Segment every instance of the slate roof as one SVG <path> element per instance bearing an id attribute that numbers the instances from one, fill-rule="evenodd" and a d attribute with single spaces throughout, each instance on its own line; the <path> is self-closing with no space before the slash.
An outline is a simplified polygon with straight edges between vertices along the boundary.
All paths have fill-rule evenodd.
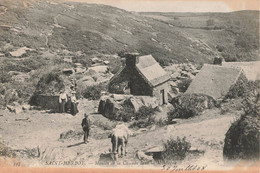
<path id="1" fill-rule="evenodd" d="M 223 62 L 222 65 L 224 67 L 239 68 L 243 69 L 244 72 L 248 80 L 254 81 L 256 80 L 260 80 L 260 61 L 252 61 L 248 62 Z"/>
<path id="2" fill-rule="evenodd" d="M 156 86 L 170 79 L 170 77 L 168 73 L 166 73 L 166 72 L 152 56 L 153 55 L 146 55 L 144 56 L 139 56 L 136 63 L 136 67 L 137 69 L 141 74 L 152 86 Z"/>
<path id="3" fill-rule="evenodd" d="M 228 92 L 233 84 L 235 84 L 238 78 L 243 72 L 243 70 L 239 68 L 235 68 L 225 67 L 217 65 L 204 65 L 200 71 L 196 76 L 196 77 L 191 83 L 186 92 L 186 93 L 190 93 L 205 94 L 214 98 L 215 99 L 220 99 L 224 97 Z"/>

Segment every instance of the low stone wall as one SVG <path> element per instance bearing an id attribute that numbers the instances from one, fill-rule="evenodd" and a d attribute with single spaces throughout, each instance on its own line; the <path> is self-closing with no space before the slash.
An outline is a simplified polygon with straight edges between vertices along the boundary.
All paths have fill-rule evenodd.
<path id="1" fill-rule="evenodd" d="M 59 96 L 53 96 L 39 95 L 35 95 L 31 100 L 31 104 L 37 106 L 39 106 L 45 109 L 49 109 L 55 112 L 58 112 L 59 108 Z"/>

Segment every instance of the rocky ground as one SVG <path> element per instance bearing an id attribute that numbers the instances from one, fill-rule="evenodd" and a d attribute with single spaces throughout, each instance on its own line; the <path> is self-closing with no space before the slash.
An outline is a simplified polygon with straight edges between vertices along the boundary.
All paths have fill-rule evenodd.
<path id="1" fill-rule="evenodd" d="M 16 154 L 16 158 L 21 161 L 21 165 L 32 167 L 90 167 L 108 166 L 109 162 L 111 145 L 110 139 L 107 137 L 111 129 L 116 124 L 96 113 L 98 102 L 84 99 L 80 101 L 79 108 L 80 112 L 74 117 L 69 114 L 49 113 L 46 111 L 30 110 L 20 114 L 12 113 L 6 110 L 1 110 L 0 114 L 1 124 L 0 129 L 1 139 L 4 145 L 8 146 Z M 179 161 L 175 163 L 179 168 L 183 168 L 189 165 L 195 165 L 209 169 L 228 169 L 231 167 L 224 162 L 222 156 L 225 134 L 233 121 L 240 116 L 241 111 L 231 110 L 225 112 L 218 109 L 205 110 L 201 116 L 179 121 L 175 124 L 160 127 L 156 126 L 151 126 L 146 129 L 132 129 L 134 132 L 134 136 L 130 137 L 128 147 L 128 155 L 118 160 L 117 166 L 137 167 L 156 166 L 162 169 L 162 165 L 152 164 L 146 164 L 136 157 L 136 151 L 155 146 L 162 146 L 162 142 L 172 137 L 185 137 L 191 144 L 191 151 L 182 162 Z M 81 122 L 84 112 L 92 113 L 90 117 L 94 125 L 93 125 L 89 144 L 83 144 L 82 141 L 83 134 L 81 130 Z M 157 112 L 158 116 L 167 113 L 163 112 Z M 1 157 L 1 161 L 5 161 L 5 158 Z M 162 110 L 168 109 L 165 106 Z"/>

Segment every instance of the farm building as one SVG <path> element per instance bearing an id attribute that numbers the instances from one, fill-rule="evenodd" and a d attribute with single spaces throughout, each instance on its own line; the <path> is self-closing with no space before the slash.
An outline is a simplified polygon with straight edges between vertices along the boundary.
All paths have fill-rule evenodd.
<path id="1" fill-rule="evenodd" d="M 186 93 L 190 94 L 194 93 L 195 94 L 204 94 L 212 97 L 216 100 L 221 100 L 224 98 L 236 87 L 237 91 L 239 92 L 241 90 L 237 89 L 241 86 L 241 83 L 243 83 L 248 80 L 247 79 L 242 69 L 240 68 L 234 68 L 226 67 L 215 65 L 210 65 L 206 64 L 208 65 L 204 65 L 200 71 L 196 76 L 196 77 L 191 83 L 186 92 Z M 238 94 L 240 93 L 235 93 Z"/>
<path id="2" fill-rule="evenodd" d="M 109 92 L 113 93 L 122 94 L 128 94 L 144 96 L 152 96 L 156 97 L 160 105 L 168 103 L 168 88 L 169 86 L 168 81 L 170 80 L 170 76 L 169 76 L 152 56 L 152 55 L 139 56 L 138 54 L 125 54 L 126 61 L 125 66 L 110 80 L 109 85 Z"/>
<path id="3" fill-rule="evenodd" d="M 260 61 L 252 61 L 248 62 L 223 62 L 222 65 L 224 67 L 239 68 L 243 69 L 244 72 L 248 80 L 252 81 L 259 80 L 260 80 Z"/>

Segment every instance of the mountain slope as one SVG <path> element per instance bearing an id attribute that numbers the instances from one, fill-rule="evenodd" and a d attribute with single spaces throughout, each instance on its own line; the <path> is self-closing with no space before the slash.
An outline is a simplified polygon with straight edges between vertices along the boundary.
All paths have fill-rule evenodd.
<path id="1" fill-rule="evenodd" d="M 57 52 L 63 50 L 68 50 L 72 52 L 81 51 L 84 55 L 103 54 L 114 54 L 126 51 L 137 51 L 143 54 L 152 54 L 163 66 L 171 62 L 193 62 L 197 63 L 206 62 L 210 62 L 217 55 L 222 56 L 228 60 L 254 60 L 258 58 L 259 40 L 258 33 L 252 30 L 259 30 L 259 11 L 245 11 L 233 13 L 185 13 L 138 13 L 130 12 L 109 6 L 83 3 L 79 3 L 55 1 L 46 1 L 26 0 L 11 2 L 6 0 L 0 4 L 0 13 L 1 17 L 0 24 L 0 53 L 10 56 L 8 52 L 13 51 L 24 46 L 34 49 L 37 55 L 45 51 Z"/>

